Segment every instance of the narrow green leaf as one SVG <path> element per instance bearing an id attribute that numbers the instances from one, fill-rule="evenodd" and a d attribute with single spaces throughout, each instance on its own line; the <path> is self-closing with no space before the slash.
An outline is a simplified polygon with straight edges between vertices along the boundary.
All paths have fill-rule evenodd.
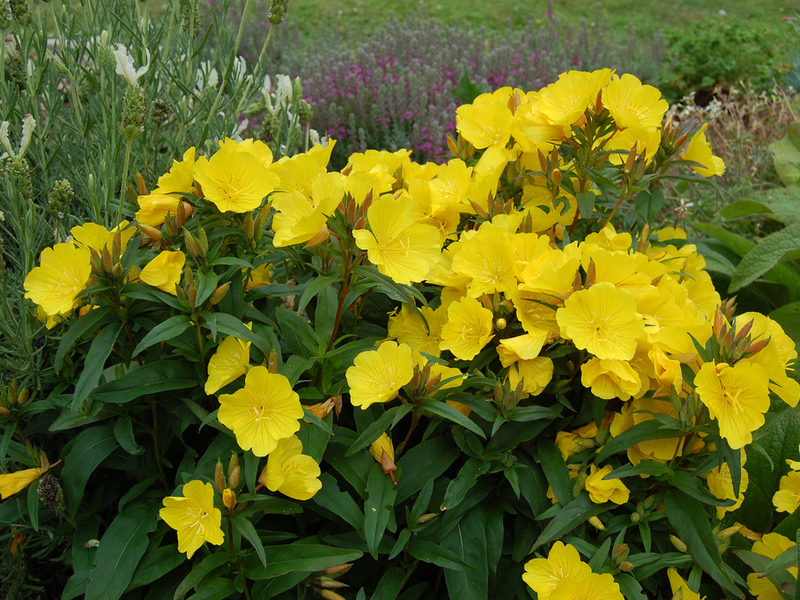
<path id="1" fill-rule="evenodd" d="M 156 529 L 157 523 L 155 518 L 159 507 L 148 502 L 140 501 L 129 504 L 124 513 L 117 515 L 103 535 L 95 557 L 97 567 L 89 573 L 90 581 L 86 590 L 86 600 L 116 600 L 121 597 L 132 580 L 135 571 L 149 545 L 148 534 Z"/>
<path id="2" fill-rule="evenodd" d="M 54 368 L 57 374 L 60 372 L 63 365 L 63 360 L 66 354 L 81 337 L 94 331 L 99 327 L 117 320 L 116 314 L 109 307 L 102 307 L 91 311 L 86 315 L 78 319 L 67 331 L 62 338 L 56 353 L 54 361 Z"/>
<path id="3" fill-rule="evenodd" d="M 553 441 L 543 440 L 536 445 L 537 453 L 541 463 L 542 470 L 556 497 L 562 505 L 567 506 L 573 499 L 573 484 L 569 476 L 569 471 L 560 451 Z"/>
<path id="4" fill-rule="evenodd" d="M 108 426 L 96 426 L 83 431 L 75 437 L 68 453 L 64 459 L 64 466 L 61 473 L 61 478 L 67 504 L 68 514 L 73 517 L 77 512 L 87 481 L 99 464 L 115 450 L 117 443 L 112 428 Z"/>
<path id="5" fill-rule="evenodd" d="M 139 455 L 145 453 L 145 448 L 136 443 L 131 419 L 126 417 L 119 417 L 114 425 L 114 434 L 121 447 L 127 452 L 132 455 Z"/>
<path id="6" fill-rule="evenodd" d="M 403 581 L 405 573 L 404 569 L 398 567 L 394 567 L 389 569 L 384 573 L 369 600 L 395 600 L 401 589 L 401 585 Z"/>
<path id="7" fill-rule="evenodd" d="M 631 575 L 626 573 L 619 573 L 615 575 L 615 581 L 618 584 L 623 595 L 626 600 L 647 600 L 648 596 L 644 594 L 641 584 Z"/>
<path id="8" fill-rule="evenodd" d="M 257 555 L 263 566 L 266 566 L 266 557 L 264 548 L 262 543 L 255 528 L 251 522 L 240 514 L 238 514 L 231 517 L 231 523 L 239 532 L 244 538 L 248 540 L 255 550 Z"/>
<path id="9" fill-rule="evenodd" d="M 596 462 L 600 463 L 614 454 L 625 451 L 639 442 L 660 439 L 665 439 L 678 437 L 680 432 L 677 421 L 675 421 L 675 427 L 670 427 L 663 424 L 656 419 L 652 419 L 637 424 L 609 441 L 597 455 Z"/>
<path id="10" fill-rule="evenodd" d="M 187 600 L 221 600 L 229 597 L 237 591 L 233 581 L 227 579 L 219 578 L 214 579 L 200 587 L 197 592 L 187 598 Z"/>
<path id="11" fill-rule="evenodd" d="M 232 560 L 232 556 L 226 552 L 217 552 L 206 557 L 194 566 L 190 572 L 180 583 L 174 593 L 173 599 L 178 600 L 186 594 L 193 588 L 199 585 L 209 573 L 228 562 Z"/>
<path id="12" fill-rule="evenodd" d="M 196 308 L 201 307 L 216 289 L 218 285 L 218 275 L 212 270 L 205 271 L 200 270 L 197 274 L 199 282 L 196 296 L 195 305 Z"/>
<path id="13" fill-rule="evenodd" d="M 153 548 L 152 545 L 146 551 L 142 559 L 137 566 L 127 590 L 128 591 L 151 584 L 160 579 L 186 562 L 186 555 L 177 551 L 177 546 L 173 544 L 158 548 Z"/>
<path id="14" fill-rule="evenodd" d="M 561 509 L 558 513 L 547 525 L 535 541 L 532 549 L 534 549 L 553 540 L 559 539 L 590 518 L 612 507 L 602 504 L 594 504 L 589 498 L 588 493 L 584 492 Z"/>
<path id="15" fill-rule="evenodd" d="M 275 317 L 285 341 L 292 353 L 308 358 L 316 355 L 318 347 L 320 343 L 320 339 L 309 323 L 301 316 L 296 312 L 283 307 L 278 307 L 275 311 Z"/>
<path id="16" fill-rule="evenodd" d="M 729 286 L 729 292 L 734 292 L 748 285 L 756 279 L 780 263 L 784 256 L 791 251 L 800 249 L 800 222 L 792 224 L 785 228 L 766 237 L 743 257 L 738 266 Z"/>
<path id="17" fill-rule="evenodd" d="M 678 536 L 687 546 L 689 552 L 697 564 L 721 586 L 738 598 L 744 597 L 740 591 L 733 582 L 723 563 L 712 532 L 706 510 L 698 501 L 678 489 L 671 488 L 665 492 L 665 502 L 667 518 Z"/>
<path id="18" fill-rule="evenodd" d="M 312 299 L 316 296 L 324 289 L 329 288 L 334 284 L 340 282 L 342 278 L 330 276 L 322 276 L 320 277 L 316 277 L 309 282 L 301 296 L 297 306 L 297 312 L 302 313 Z"/>
<path id="19" fill-rule="evenodd" d="M 370 553 L 376 560 L 378 555 L 378 547 L 390 518 L 394 512 L 394 502 L 397 494 L 397 490 L 391 478 L 382 469 L 380 465 L 376 463 L 370 471 L 367 482 L 367 496 L 364 507 L 364 536 Z"/>
<path id="20" fill-rule="evenodd" d="M 435 543 L 421 540 L 416 540 L 407 545 L 407 550 L 413 557 L 425 562 L 434 564 L 443 568 L 457 570 L 474 570 L 474 568 L 462 560 L 462 558 L 456 553 L 446 549 Z"/>
<path id="21" fill-rule="evenodd" d="M 194 366 L 186 361 L 176 360 L 158 360 L 132 369 L 120 378 L 98 386 L 92 393 L 92 398 L 105 404 L 123 404 L 144 396 L 161 392 L 192 388 L 201 385 Z"/>
<path id="22" fill-rule="evenodd" d="M 239 339 L 249 341 L 265 356 L 269 356 L 269 352 L 265 344 L 264 338 L 251 331 L 240 319 L 233 315 L 221 312 L 215 314 L 218 332 L 224 335 L 231 335 Z M 232 289 L 235 287 L 232 283 Z"/>
<path id="23" fill-rule="evenodd" d="M 466 513 L 454 528 L 440 542 L 442 549 L 450 551 L 461 561 L 471 567 L 471 569 L 460 569 L 445 568 L 445 580 L 450 598 L 462 600 L 484 600 L 488 597 L 489 569 L 487 553 L 486 516 L 481 504 Z"/>
<path id="24" fill-rule="evenodd" d="M 348 457 L 367 447 L 384 433 L 392 422 L 395 422 L 413 410 L 413 404 L 405 403 L 388 409 L 374 422 L 365 429 L 353 443 L 347 451 L 346 456 Z"/>
<path id="25" fill-rule="evenodd" d="M 245 567 L 249 575 L 255 579 L 263 579 L 279 576 L 294 571 L 319 572 L 331 567 L 354 561 L 363 556 L 361 551 L 300 541 L 289 545 L 265 547 L 267 566 L 263 567 L 257 560 L 250 559 L 245 561 Z"/>
<path id="26" fill-rule="evenodd" d="M 111 353 L 117 338 L 122 329 L 122 323 L 112 323 L 104 328 L 93 340 L 84 362 L 84 369 L 78 379 L 70 406 L 72 412 L 78 412 L 84 401 L 97 386 L 105 365 L 106 360 Z"/>
<path id="27" fill-rule="evenodd" d="M 349 524 L 357 532 L 363 536 L 365 517 L 358 505 L 349 493 L 341 491 L 335 478 L 328 473 L 323 473 L 320 478 L 323 487 L 315 495 L 310 502 L 324 509 L 327 514 L 335 519 L 341 519 Z"/>
<path id="28" fill-rule="evenodd" d="M 473 488 L 478 478 L 490 469 L 492 463 L 470 458 L 462 467 L 455 479 L 450 482 L 447 488 L 440 510 L 444 511 L 450 509 L 455 508 L 465 497 L 468 491 Z"/>
<path id="29" fill-rule="evenodd" d="M 427 400 L 421 406 L 422 412 L 432 414 L 446 419 L 452 422 L 462 426 L 479 436 L 485 439 L 486 435 L 480 427 L 476 423 L 452 406 L 444 402 L 432 400 Z"/>
<path id="30" fill-rule="evenodd" d="M 772 214 L 772 210 L 765 204 L 752 200 L 739 200 L 726 205 L 721 209 L 719 214 L 726 219 L 734 219 L 752 215 Z"/>
<path id="31" fill-rule="evenodd" d="M 137 345 L 133 353 L 134 357 L 144 350 L 152 346 L 162 342 L 171 340 L 179 336 L 193 325 L 191 319 L 188 315 L 183 315 L 174 316 L 160 323 L 150 330 L 147 334 Z"/>

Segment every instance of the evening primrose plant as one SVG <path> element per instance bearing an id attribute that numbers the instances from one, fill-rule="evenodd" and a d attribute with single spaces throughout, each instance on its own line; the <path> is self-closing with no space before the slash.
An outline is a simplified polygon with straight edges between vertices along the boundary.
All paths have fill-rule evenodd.
<path id="1" fill-rule="evenodd" d="M 61 340 L 47 357 L 57 374 L 46 394 L 4 402 L 6 474 L 0 475 L 0 517 L 24 537 L 45 529 L 59 539 L 73 571 L 61 598 L 388 598 L 454 598 L 558 598 L 789 597 L 794 593 L 792 550 L 800 513 L 789 502 L 791 479 L 779 484 L 784 445 L 800 446 L 795 346 L 776 319 L 757 313 L 736 314 L 735 303 L 720 297 L 696 247 L 681 228 L 657 227 L 665 177 L 702 183 L 725 168 L 704 137 L 702 123 L 693 128 L 664 119 L 668 106 L 655 88 L 606 70 L 563 73 L 555 83 L 535 92 L 503 87 L 459 108 L 451 159 L 443 164 L 416 164 L 407 150 L 355 153 L 338 173 L 327 169 L 335 141 L 284 157 L 262 141 L 222 138 L 215 147 L 186 149 L 167 172 L 138 181 L 138 193 L 112 228 L 94 223 L 72 228 L 73 238 L 47 249 L 22 282 L 26 294 Z M 61 461 L 45 469 L 42 452 Z M 777 503 L 789 516 L 772 511 L 772 484 Z"/>

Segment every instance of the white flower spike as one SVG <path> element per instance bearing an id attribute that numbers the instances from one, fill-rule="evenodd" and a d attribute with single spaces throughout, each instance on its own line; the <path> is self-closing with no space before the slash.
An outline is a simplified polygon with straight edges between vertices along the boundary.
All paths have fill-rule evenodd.
<path id="1" fill-rule="evenodd" d="M 116 69 L 116 73 L 125 77 L 125 78 L 132 87 L 138 86 L 138 79 L 148 71 L 150 66 L 150 53 L 148 49 L 145 49 L 146 55 L 146 64 L 138 69 L 136 69 L 133 62 L 133 58 L 129 53 L 126 47 L 120 43 L 116 43 L 117 49 L 113 51 L 117 64 Z"/>

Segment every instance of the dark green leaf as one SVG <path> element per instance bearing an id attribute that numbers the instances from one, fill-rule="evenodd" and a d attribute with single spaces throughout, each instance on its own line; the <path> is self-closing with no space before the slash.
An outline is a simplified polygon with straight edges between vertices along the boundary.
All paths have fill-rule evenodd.
<path id="1" fill-rule="evenodd" d="M 733 582 L 722 560 L 712 531 L 707 513 L 701 504 L 693 498 L 679 490 L 673 488 L 667 490 L 665 494 L 665 502 L 667 518 L 678 536 L 686 545 L 695 562 L 722 587 L 739 598 L 744 597 Z"/>
<path id="2" fill-rule="evenodd" d="M 194 366 L 187 362 L 178 360 L 158 360 L 130 370 L 120 378 L 98 386 L 92 393 L 92 398 L 105 404 L 123 404 L 144 396 L 161 392 L 192 388 L 200 385 Z"/>
<path id="3" fill-rule="evenodd" d="M 92 332 L 98 327 L 117 320 L 116 314 L 109 307 L 102 307 L 91 311 L 86 315 L 78 319 L 66 332 L 59 345 L 54 361 L 54 368 L 56 373 L 60 372 L 63 364 L 63 360 L 66 354 L 77 341 L 81 337 Z"/>
<path id="4" fill-rule="evenodd" d="M 248 540 L 255 550 L 257 555 L 263 566 L 266 566 L 266 557 L 263 545 L 253 524 L 239 513 L 230 518 L 232 524 L 244 538 Z"/>
<path id="5" fill-rule="evenodd" d="M 392 567 L 384 573 L 369 600 L 395 600 L 401 588 L 405 573 L 404 569 L 397 567 Z"/>
<path id="6" fill-rule="evenodd" d="M 163 341 L 168 341 L 179 336 L 192 326 L 191 318 L 187 315 L 176 315 L 160 323 L 151 329 L 147 334 L 137 345 L 133 353 L 134 357 L 144 350 Z"/>
<path id="7" fill-rule="evenodd" d="M 218 275 L 212 270 L 204 271 L 202 270 L 197 273 L 197 277 L 199 282 L 196 296 L 195 305 L 196 308 L 201 307 L 216 289 L 218 285 Z"/>
<path id="8" fill-rule="evenodd" d="M 253 578 L 262 579 L 279 576 L 294 571 L 318 572 L 334 566 L 354 561 L 362 556 L 361 551 L 316 544 L 302 541 L 289 545 L 265 547 L 267 565 L 266 568 L 251 560 L 246 560 L 246 567 Z"/>
<path id="9" fill-rule="evenodd" d="M 148 548 L 135 570 L 128 588 L 130 590 L 150 584 L 160 579 L 178 567 L 186 562 L 186 555 L 177 551 L 177 546 L 174 544 L 158 548 Z"/>
<path id="10" fill-rule="evenodd" d="M 384 473 L 380 465 L 376 463 L 371 470 L 367 482 L 367 496 L 364 507 L 364 536 L 371 555 L 377 559 L 378 547 L 390 518 L 394 511 L 394 502 L 397 494 L 397 490 L 390 476 Z"/>
<path id="11" fill-rule="evenodd" d="M 142 501 L 129 504 L 124 513 L 117 515 L 103 535 L 95 557 L 97 567 L 89 573 L 90 581 L 86 590 L 86 600 L 115 600 L 121 597 L 132 580 L 135 571 L 146 551 L 149 543 L 148 534 L 156 529 L 157 523 L 155 518 L 159 507 Z"/>
<path id="12" fill-rule="evenodd" d="M 651 419 L 637 424 L 625 431 L 608 442 L 598 454 L 595 460 L 599 463 L 612 455 L 626 450 L 639 442 L 652 440 L 674 438 L 679 436 L 678 422 L 675 420 L 675 427 L 670 427 L 661 423 L 655 419 Z"/>
<path id="13" fill-rule="evenodd" d="M 487 600 L 488 594 L 489 569 L 487 557 L 486 516 L 480 505 L 467 513 L 441 541 L 440 547 L 451 552 L 461 561 L 472 568 L 467 570 L 459 569 L 445 568 L 445 579 L 450 598 L 462 600 Z"/>
<path id="14" fill-rule="evenodd" d="M 391 423 L 396 422 L 411 411 L 414 405 L 409 403 L 405 403 L 388 409 L 374 422 L 363 431 L 347 451 L 346 456 L 348 457 L 367 447 L 380 437 L 387 429 Z"/>
<path id="15" fill-rule="evenodd" d="M 333 284 L 340 282 L 342 278 L 330 276 L 321 276 L 311 280 L 306 287 L 301 296 L 297 306 L 297 312 L 302 313 L 312 299 L 316 296 L 324 289 L 332 289 Z"/>
<path id="16" fill-rule="evenodd" d="M 134 436 L 131 418 L 121 417 L 115 422 L 114 429 L 114 434 L 121 447 L 130 454 L 135 455 L 139 455 L 145 452 L 145 448 L 137 444 Z"/>
<path id="17" fill-rule="evenodd" d="M 485 439 L 486 435 L 477 424 L 451 405 L 446 403 L 433 400 L 423 402 L 421 409 L 423 413 L 429 413 L 439 416 L 464 427 L 479 436 Z"/>
<path id="18" fill-rule="evenodd" d="M 283 339 L 293 353 L 307 358 L 316 355 L 320 343 L 320 339 L 307 320 L 294 311 L 288 309 L 283 307 L 278 307 L 275 312 L 275 317 L 283 335 Z"/>
<path id="19" fill-rule="evenodd" d="M 78 379 L 70 407 L 73 412 L 78 412 L 84 401 L 97 386 L 105 366 L 105 362 L 112 351 L 117 338 L 122 329 L 122 323 L 112 323 L 104 328 L 93 340 L 84 362 L 84 368 Z"/>
<path id="20" fill-rule="evenodd" d="M 228 597 L 236 591 L 234 583 L 230 579 L 217 578 L 205 583 L 199 588 L 197 592 L 187 598 L 187 600 L 221 600 Z"/>
<path id="21" fill-rule="evenodd" d="M 357 531 L 361 535 L 363 535 L 364 522 L 365 517 L 359 506 L 349 493 L 340 490 L 335 478 L 328 473 L 323 473 L 320 478 L 322 484 L 322 488 L 311 500 L 311 502 L 325 509 L 330 516 L 337 517 L 345 521 Z"/>
<path id="22" fill-rule="evenodd" d="M 652 192 L 645 190 L 638 193 L 635 199 L 635 211 L 640 215 L 644 222 L 653 226 L 655 222 L 656 216 L 660 213 L 663 206 L 664 198 L 663 192 L 657 188 Z"/>
<path id="23" fill-rule="evenodd" d="M 221 334 L 233 336 L 238 339 L 249 341 L 265 356 L 269 356 L 269 352 L 265 344 L 263 338 L 252 331 L 238 318 L 230 314 L 220 312 L 216 314 L 217 329 Z"/>
<path id="24" fill-rule="evenodd" d="M 736 272 L 732 278 L 729 287 L 729 292 L 734 292 L 748 285 L 756 279 L 780 263 L 784 256 L 789 252 L 800 249 L 800 222 L 791 225 L 777 232 L 770 234 L 744 256 L 737 267 Z"/>
<path id="25" fill-rule="evenodd" d="M 543 530 L 534 543 L 533 548 L 534 549 L 553 540 L 559 539 L 590 518 L 610 508 L 604 504 L 594 504 L 589 498 L 588 493 L 584 492 L 562 508 Z"/>
<path id="26" fill-rule="evenodd" d="M 451 481 L 447 488 L 440 510 L 444 511 L 456 507 L 465 497 L 468 491 L 473 488 L 479 476 L 487 473 L 491 466 L 491 462 L 484 462 L 470 457 L 461 469 L 455 479 Z"/>
<path id="27" fill-rule="evenodd" d="M 632 575 L 625 573 L 619 573 L 615 575 L 615 580 L 619 586 L 623 595 L 626 600 L 647 600 L 648 596 L 643 593 L 642 587 Z"/>
<path id="28" fill-rule="evenodd" d="M 565 506 L 573 500 L 573 484 L 569 476 L 569 471 L 558 447 L 551 441 L 544 440 L 537 444 L 537 451 L 545 477 L 552 488 L 556 498 Z"/>
<path id="29" fill-rule="evenodd" d="M 427 563 L 431 563 L 446 569 L 459 570 L 475 570 L 470 565 L 463 561 L 461 557 L 456 553 L 446 549 L 435 543 L 427 541 L 417 540 L 410 543 L 407 547 L 408 552 L 415 558 Z"/>
<path id="30" fill-rule="evenodd" d="M 450 440 L 444 437 L 437 437 L 428 439 L 405 452 L 397 462 L 399 469 L 397 502 L 400 503 L 415 494 L 425 486 L 439 477 L 447 470 L 460 455 L 460 453 Z M 427 504 L 424 510 L 427 510 Z"/>
<path id="31" fill-rule="evenodd" d="M 98 426 L 84 430 L 74 439 L 69 452 L 64 459 L 64 465 L 61 475 L 62 484 L 66 499 L 68 514 L 74 517 L 79 506 L 88 479 L 100 463 L 113 452 L 117 444 L 112 428 L 108 426 Z"/>
<path id="32" fill-rule="evenodd" d="M 199 585 L 206 577 L 210 573 L 219 567 L 232 560 L 231 555 L 225 552 L 218 552 L 205 557 L 202 561 L 193 566 L 192 570 L 181 582 L 178 586 L 174 594 L 174 600 L 177 600 L 182 597 L 192 589 Z"/>

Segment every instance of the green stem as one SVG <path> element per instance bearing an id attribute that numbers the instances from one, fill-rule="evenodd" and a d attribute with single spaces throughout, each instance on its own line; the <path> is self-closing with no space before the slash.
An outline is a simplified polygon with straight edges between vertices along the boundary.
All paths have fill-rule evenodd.
<path id="1" fill-rule="evenodd" d="M 126 150 L 124 162 L 120 196 L 119 204 L 115 226 L 121 223 L 123 215 L 123 208 L 125 196 L 127 192 L 127 181 L 129 166 L 132 142 L 132 139 L 128 138 L 126 145 Z"/>
<path id="2" fill-rule="evenodd" d="M 276 25 L 270 25 L 269 30 L 253 71 L 253 78 L 258 74 L 267 48 L 271 39 L 273 30 Z M 253 84 L 254 79 L 251 78 L 251 80 L 247 82 L 244 93 L 240 97 L 239 103 L 233 116 L 238 117 L 246 104 L 250 94 L 250 90 Z"/>
<path id="3" fill-rule="evenodd" d="M 149 401 L 151 409 L 153 425 L 152 434 L 156 461 L 160 478 L 164 486 L 165 490 L 169 491 L 170 487 L 167 480 L 164 469 L 161 457 L 161 450 L 158 438 L 159 430 L 158 426 L 157 407 L 154 399 L 150 396 Z"/>
<path id="4" fill-rule="evenodd" d="M 419 421 L 419 412 L 418 407 L 419 406 L 415 405 L 412 411 L 412 421 L 407 434 L 405 438 L 395 451 L 395 455 L 398 459 L 409 441 L 414 430 L 415 430 L 416 426 Z"/>
<path id="5" fill-rule="evenodd" d="M 235 557 L 235 564 L 237 569 L 242 575 L 242 579 L 243 593 L 246 599 L 247 600 L 251 600 L 246 578 L 243 570 L 239 561 L 238 555 L 233 543 L 233 527 L 231 518 L 228 515 L 228 535 L 229 545 L 231 552 Z"/>

